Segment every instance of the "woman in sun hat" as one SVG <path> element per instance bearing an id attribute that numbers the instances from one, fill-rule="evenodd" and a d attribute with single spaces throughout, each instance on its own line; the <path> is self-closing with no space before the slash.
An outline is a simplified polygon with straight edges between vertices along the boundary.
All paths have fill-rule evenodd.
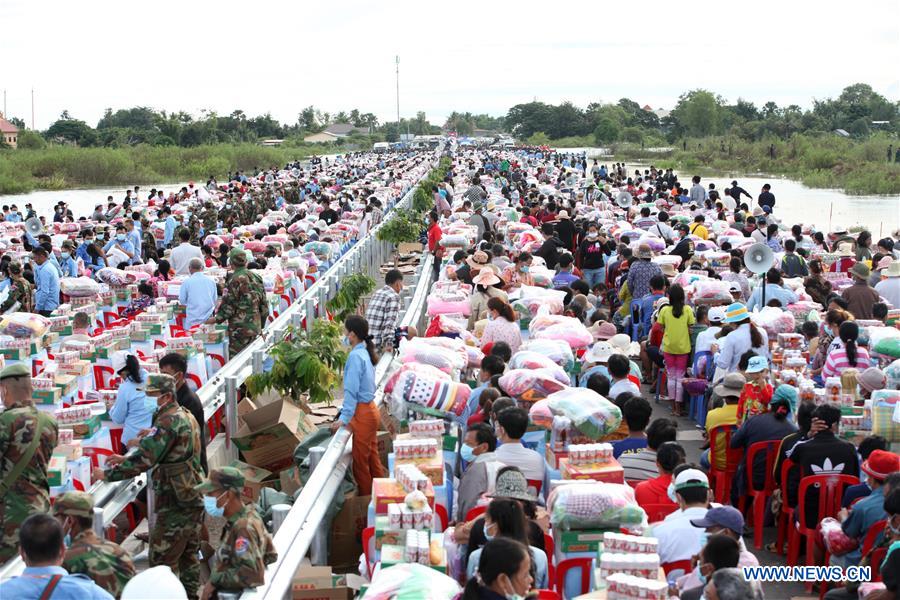
<path id="1" fill-rule="evenodd" d="M 471 311 L 468 323 L 469 330 L 473 330 L 475 322 L 479 321 L 487 317 L 487 303 L 492 298 L 499 298 L 505 302 L 508 300 L 507 294 L 498 287 L 502 282 L 493 265 L 489 265 L 480 269 L 477 274 L 472 280 L 474 287 L 470 300 L 470 305 Z"/>
<path id="2" fill-rule="evenodd" d="M 894 308 L 900 308 L 900 260 L 892 260 L 884 267 L 880 271 L 882 280 L 874 286 L 875 291 L 888 301 Z M 886 256 L 885 259 L 891 258 Z"/>
<path id="3" fill-rule="evenodd" d="M 140 365 L 136 356 L 125 351 L 116 351 L 111 358 L 111 364 L 113 371 L 122 379 L 117 389 L 116 400 L 109 409 L 110 418 L 113 422 L 124 425 L 121 440 L 122 444 L 128 444 L 132 439 L 136 439 L 140 431 L 150 427 L 156 404 L 155 399 L 147 397 L 145 391 L 148 374 Z"/>
<path id="4" fill-rule="evenodd" d="M 750 321 L 750 315 L 745 305 L 737 301 L 727 307 L 724 322 L 734 325 L 735 329 L 720 340 L 720 352 L 716 360 L 716 370 L 713 380 L 718 382 L 726 373 L 735 371 L 742 355 L 750 349 L 759 356 L 768 357 L 768 340 L 767 333 Z"/>

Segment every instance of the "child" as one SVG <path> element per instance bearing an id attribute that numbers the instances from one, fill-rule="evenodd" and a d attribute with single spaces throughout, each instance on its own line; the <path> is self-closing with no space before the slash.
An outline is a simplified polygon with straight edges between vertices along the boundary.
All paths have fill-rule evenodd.
<path id="1" fill-rule="evenodd" d="M 767 358 L 760 356 L 755 356 L 749 360 L 746 372 L 747 380 L 739 399 L 737 411 L 737 418 L 739 426 L 751 417 L 766 412 L 769 403 L 773 395 L 773 387 L 768 380 L 769 369 Z"/>
<path id="2" fill-rule="evenodd" d="M 801 331 L 807 343 L 809 355 L 811 357 L 815 355 L 817 351 L 819 343 L 819 327 L 818 323 L 811 321 L 805 321 L 801 326 Z"/>
<path id="3" fill-rule="evenodd" d="M 621 393 L 628 392 L 636 396 L 640 396 L 641 392 L 637 385 L 632 381 L 628 377 L 630 373 L 630 363 L 627 357 L 621 354 L 612 354 L 609 359 L 608 364 L 608 371 L 610 375 L 612 383 L 610 390 L 610 399 L 613 400 Z"/>

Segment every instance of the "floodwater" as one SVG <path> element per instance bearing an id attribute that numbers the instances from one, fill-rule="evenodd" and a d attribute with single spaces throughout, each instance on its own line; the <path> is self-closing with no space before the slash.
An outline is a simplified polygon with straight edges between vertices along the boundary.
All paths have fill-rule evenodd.
<path id="1" fill-rule="evenodd" d="M 810 188 L 795 180 L 762 174 L 733 174 L 700 170 L 701 182 L 707 188 L 709 183 L 714 183 L 719 190 L 730 187 L 731 181 L 737 180 L 740 186 L 753 196 L 753 203 L 744 198 L 753 207 L 764 183 L 769 183 L 772 187 L 771 192 L 776 196 L 775 216 L 787 225 L 800 224 L 814 225 L 819 229 L 831 230 L 835 226 L 851 227 L 855 225 L 864 227 L 870 231 L 876 239 L 889 235 L 900 228 L 900 197 L 887 195 L 849 195 L 839 190 Z M 597 157 L 599 163 L 609 166 L 616 161 L 607 148 L 575 148 L 571 149 L 560 149 L 560 152 L 585 152 L 589 158 Z M 648 168 L 652 161 L 625 162 L 628 173 L 633 175 L 635 170 Z M 681 181 L 689 182 L 693 174 L 681 171 L 678 176 Z"/>
<path id="2" fill-rule="evenodd" d="M 37 190 L 30 193 L 14 195 L 0 195 L 0 205 L 10 205 L 15 204 L 24 217 L 25 211 L 25 204 L 30 203 L 39 216 L 45 216 L 49 222 L 53 214 L 53 207 L 61 201 L 66 202 L 76 218 L 83 216 L 89 216 L 93 213 L 95 206 L 102 205 L 105 212 L 107 204 L 107 199 L 110 195 L 118 205 L 125 197 L 126 188 L 121 186 L 114 188 L 97 188 L 58 190 Z M 140 185 L 140 197 L 145 201 L 151 189 L 162 189 L 167 197 L 170 191 L 176 192 L 189 183 L 167 183 L 151 185 Z M 195 185 L 202 185 L 206 182 L 195 182 Z"/>

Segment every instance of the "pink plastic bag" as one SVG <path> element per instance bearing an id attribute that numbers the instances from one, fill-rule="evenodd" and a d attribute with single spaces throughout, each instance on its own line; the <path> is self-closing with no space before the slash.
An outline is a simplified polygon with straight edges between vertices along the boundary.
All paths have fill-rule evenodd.
<path id="1" fill-rule="evenodd" d="M 510 397 L 527 402 L 535 402 L 566 388 L 567 384 L 558 380 L 552 371 L 541 369 L 530 370 L 524 369 L 513 369 L 503 374 L 499 381 L 500 386 Z"/>
<path id="2" fill-rule="evenodd" d="M 858 547 L 858 540 L 851 538 L 845 534 L 839 521 L 832 517 L 827 517 L 818 524 L 818 531 L 822 536 L 825 545 L 829 553 L 835 556 L 840 556 L 852 551 Z"/>

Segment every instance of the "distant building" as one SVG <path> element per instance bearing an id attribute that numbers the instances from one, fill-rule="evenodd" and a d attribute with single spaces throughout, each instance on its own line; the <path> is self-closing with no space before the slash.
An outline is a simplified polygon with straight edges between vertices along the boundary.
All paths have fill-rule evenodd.
<path id="1" fill-rule="evenodd" d="M 653 110 L 651 106 L 649 105 L 644 105 L 641 109 L 647 112 L 653 112 Z"/>
<path id="2" fill-rule="evenodd" d="M 17 127 L 5 119 L 3 113 L 0 111 L 0 138 L 8 145 L 13 148 L 17 148 L 18 129 Z"/>
<path id="3" fill-rule="evenodd" d="M 284 139 L 264 139 L 259 142 L 260 145 L 267 147 L 276 147 L 280 146 L 284 143 Z"/>
<path id="4" fill-rule="evenodd" d="M 325 128 L 322 132 L 309 135 L 304 138 L 304 142 L 311 143 L 324 143 L 336 141 L 340 139 L 345 138 L 354 133 L 365 133 L 366 129 L 353 126 L 352 124 L 346 123 L 334 123 Z"/>

